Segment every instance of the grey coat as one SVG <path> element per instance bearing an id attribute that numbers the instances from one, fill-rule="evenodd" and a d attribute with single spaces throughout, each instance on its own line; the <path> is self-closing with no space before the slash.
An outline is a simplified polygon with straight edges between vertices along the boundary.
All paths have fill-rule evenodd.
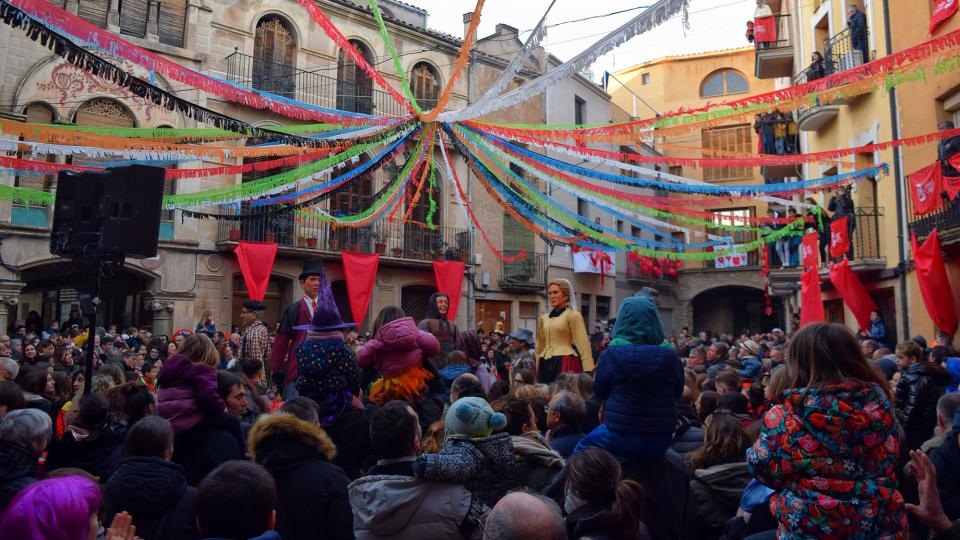
<path id="1" fill-rule="evenodd" d="M 419 540 L 425 538 L 449 539 L 470 538 L 480 538 L 482 534 L 476 522 L 489 509 L 465 487 L 458 484 L 427 481 L 408 476 L 390 475 L 374 475 L 361 478 L 351 483 L 348 489 L 350 503 L 353 509 L 354 533 L 357 540 Z"/>

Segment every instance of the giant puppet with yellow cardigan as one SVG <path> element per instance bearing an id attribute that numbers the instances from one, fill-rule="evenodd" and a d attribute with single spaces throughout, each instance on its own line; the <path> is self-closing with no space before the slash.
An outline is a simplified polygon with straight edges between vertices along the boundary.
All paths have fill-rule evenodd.
<path id="1" fill-rule="evenodd" d="M 594 370 L 595 365 L 583 317 L 578 311 L 570 308 L 571 284 L 567 279 L 557 278 L 548 283 L 548 299 L 552 308 L 550 312 L 542 315 L 538 318 L 536 339 L 537 381 L 544 384 L 552 383 L 562 372 L 589 372 Z"/>

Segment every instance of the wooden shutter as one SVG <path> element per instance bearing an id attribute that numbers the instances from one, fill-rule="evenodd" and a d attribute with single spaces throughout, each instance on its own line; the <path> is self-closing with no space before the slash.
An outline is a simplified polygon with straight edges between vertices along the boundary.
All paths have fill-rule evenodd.
<path id="1" fill-rule="evenodd" d="M 179 47 L 183 47 L 183 43 L 185 28 L 185 20 L 186 4 L 185 0 L 161 0 L 160 4 L 159 19 L 159 39 L 163 43 Z"/>
<path id="2" fill-rule="evenodd" d="M 90 23 L 100 27 L 106 27 L 107 15 L 109 8 L 109 0 L 79 0 L 78 16 Z"/>
<path id="3" fill-rule="evenodd" d="M 734 126 L 704 130 L 702 132 L 702 147 L 706 150 L 717 150 L 721 152 L 709 153 L 709 157 L 729 157 L 731 152 L 736 153 L 752 153 L 752 131 L 749 125 Z M 752 167 L 712 167 L 704 169 L 704 180 L 713 180 L 746 179 L 752 177 Z"/>
<path id="4" fill-rule="evenodd" d="M 425 63 L 420 63 L 415 66 L 413 72 L 412 91 L 417 101 L 423 110 L 430 110 L 435 106 L 439 97 L 439 91 L 437 79 L 431 67 Z"/>
<path id="5" fill-rule="evenodd" d="M 146 28 L 148 8 L 148 4 L 147 0 L 123 0 L 120 4 L 120 25 L 121 33 L 142 38 L 146 36 Z"/>

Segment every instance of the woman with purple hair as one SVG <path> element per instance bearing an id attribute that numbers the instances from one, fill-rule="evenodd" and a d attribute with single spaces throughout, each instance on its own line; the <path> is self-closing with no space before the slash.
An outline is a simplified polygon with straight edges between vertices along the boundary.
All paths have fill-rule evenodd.
<path id="1" fill-rule="evenodd" d="M 97 516 L 101 502 L 100 487 L 94 482 L 82 476 L 70 476 L 40 481 L 25 488 L 14 498 L 0 517 L 0 529 L 5 537 L 12 538 L 58 540 L 84 540 L 96 537 L 99 527 Z"/>

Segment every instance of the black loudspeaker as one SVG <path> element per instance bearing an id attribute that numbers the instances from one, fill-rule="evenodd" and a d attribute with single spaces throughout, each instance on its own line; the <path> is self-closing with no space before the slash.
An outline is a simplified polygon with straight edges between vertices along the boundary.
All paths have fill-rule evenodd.
<path id="1" fill-rule="evenodd" d="M 50 248 L 51 254 L 75 258 L 98 256 L 113 258 L 120 257 L 147 258 L 156 256 L 157 252 L 165 170 L 158 167 L 134 165 L 126 167 L 108 169 L 102 172 L 78 172 L 64 171 L 59 173 Z"/>

